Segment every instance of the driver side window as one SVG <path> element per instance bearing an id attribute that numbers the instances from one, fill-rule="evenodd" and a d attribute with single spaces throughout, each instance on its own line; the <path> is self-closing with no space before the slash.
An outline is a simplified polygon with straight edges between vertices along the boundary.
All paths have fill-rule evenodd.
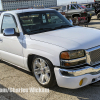
<path id="1" fill-rule="evenodd" d="M 71 9 L 75 9 L 76 8 L 72 5 L 71 4 Z"/>
<path id="2" fill-rule="evenodd" d="M 73 5 L 69 5 L 69 10 L 76 9 Z"/>
<path id="3" fill-rule="evenodd" d="M 14 28 L 16 32 L 17 28 L 14 20 L 12 17 L 13 16 L 5 15 L 3 19 L 2 24 L 1 32 L 3 33 L 3 30 L 7 28 Z"/>

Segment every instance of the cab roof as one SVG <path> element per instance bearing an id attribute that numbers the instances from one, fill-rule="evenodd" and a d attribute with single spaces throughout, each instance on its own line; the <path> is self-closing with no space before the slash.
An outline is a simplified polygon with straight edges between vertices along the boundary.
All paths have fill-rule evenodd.
<path id="1" fill-rule="evenodd" d="M 21 13 L 28 12 L 41 11 L 46 11 L 51 10 L 51 11 L 55 9 L 22 9 L 20 10 L 15 10 L 3 12 L 4 13 L 14 13 L 12 14 Z"/>

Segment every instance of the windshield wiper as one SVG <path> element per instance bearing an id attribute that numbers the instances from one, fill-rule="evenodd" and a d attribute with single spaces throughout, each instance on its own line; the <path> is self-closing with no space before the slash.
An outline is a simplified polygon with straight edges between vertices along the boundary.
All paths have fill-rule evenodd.
<path id="1" fill-rule="evenodd" d="M 31 34 L 35 34 L 45 32 L 52 30 L 52 28 L 39 28 L 41 29 L 30 30 L 28 34 L 31 35 Z"/>
<path id="2" fill-rule="evenodd" d="M 70 25 L 62 25 L 57 27 L 53 28 L 55 29 L 58 29 L 70 27 L 74 27 Z"/>
<path id="3" fill-rule="evenodd" d="M 35 33 L 39 32 L 49 31 L 53 29 L 51 28 L 41 28 L 39 29 L 32 30 L 29 32 L 35 32 Z M 33 33 L 33 34 L 34 34 L 34 33 Z"/>

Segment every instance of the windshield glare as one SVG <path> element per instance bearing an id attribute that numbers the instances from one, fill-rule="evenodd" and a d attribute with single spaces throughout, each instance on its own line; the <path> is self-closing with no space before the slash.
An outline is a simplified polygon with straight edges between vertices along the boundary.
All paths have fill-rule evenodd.
<path id="1" fill-rule="evenodd" d="M 83 5 L 80 5 L 78 6 L 82 9 L 83 9 L 87 8 Z"/>
<path id="2" fill-rule="evenodd" d="M 23 29 L 26 34 L 34 34 L 38 33 L 52 30 L 57 29 L 57 27 L 62 28 L 64 28 L 59 26 L 63 26 L 66 25 L 68 27 L 72 27 L 72 26 L 69 21 L 65 18 L 59 13 L 55 11 L 42 11 L 40 12 L 31 12 L 18 14 L 20 21 L 21 24 Z"/>

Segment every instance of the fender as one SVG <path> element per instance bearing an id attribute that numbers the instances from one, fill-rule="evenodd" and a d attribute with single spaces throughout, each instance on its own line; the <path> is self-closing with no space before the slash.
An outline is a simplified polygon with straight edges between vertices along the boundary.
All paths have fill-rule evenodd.
<path id="1" fill-rule="evenodd" d="M 59 51 L 56 52 L 53 52 L 53 54 L 49 53 L 48 52 L 35 49 L 28 49 L 24 51 L 24 64 L 26 69 L 29 67 L 27 61 L 28 63 L 28 56 L 31 55 L 37 55 L 45 58 L 51 61 L 51 63 L 55 66 L 60 66 L 60 59 L 59 58 L 61 51 L 57 52 Z"/>

